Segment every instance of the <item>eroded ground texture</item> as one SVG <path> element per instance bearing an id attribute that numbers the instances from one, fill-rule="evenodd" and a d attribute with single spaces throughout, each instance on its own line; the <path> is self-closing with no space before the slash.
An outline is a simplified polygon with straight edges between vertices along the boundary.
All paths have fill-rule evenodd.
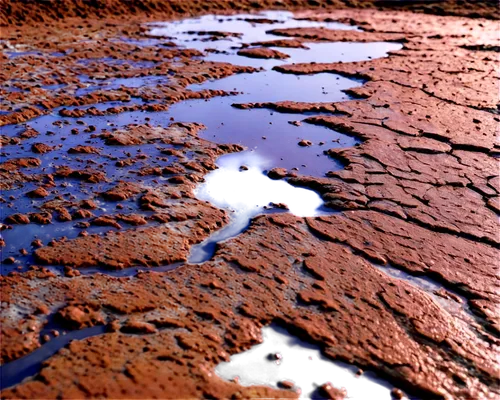
<path id="1" fill-rule="evenodd" d="M 300 64 L 275 66 L 280 73 L 301 75 L 326 72 L 362 79 L 364 84 L 349 91 L 352 100 L 335 103 L 253 103 L 238 106 L 292 113 L 305 124 L 321 125 L 360 139 L 359 146 L 323 150 L 344 166 L 319 177 L 290 174 L 289 183 L 318 191 L 333 214 L 304 219 L 285 213 L 258 216 L 244 233 L 219 245 L 213 258 L 200 265 L 186 264 L 190 248 L 229 222 L 228 213 L 194 197 L 193 190 L 223 154 L 244 150 L 240 145 L 216 144 L 202 138 L 195 108 L 190 121 L 136 122 L 133 115 L 153 115 L 187 99 L 208 99 L 232 94 L 221 90 L 192 91 L 188 85 L 257 71 L 253 68 L 201 60 L 201 51 L 178 48 L 166 39 L 149 43 L 148 29 L 138 21 L 127 23 L 122 19 L 81 20 L 79 24 L 2 28 L 1 109 L 1 162 L 2 215 L 1 338 L 2 375 L 22 357 L 40 350 L 63 335 L 92 329 L 38 366 L 24 381 L 2 389 L 1 398 L 84 398 L 298 397 L 295 390 L 247 387 L 220 379 L 214 372 L 215 365 L 261 341 L 260 328 L 273 322 L 320 346 L 326 356 L 370 370 L 411 396 L 428 399 L 492 399 L 500 396 L 498 359 L 500 341 L 498 259 L 498 224 L 500 181 L 498 170 L 498 24 L 493 20 L 387 11 L 345 10 L 302 11 L 296 17 L 316 21 L 341 21 L 363 28 L 355 31 L 318 28 L 278 29 L 273 33 L 291 42 L 280 47 L 302 47 L 302 43 L 394 41 L 404 46 L 387 57 L 361 62 Z M 387 272 L 389 268 L 406 272 L 405 277 L 424 276 L 441 287 L 433 292 Z M 242 50 L 247 56 L 281 59 L 284 53 L 264 46 L 257 50 Z M 107 117 L 124 114 L 120 124 L 108 123 Z M 127 78 L 139 78 L 139 84 L 123 84 Z M 44 118 L 35 128 L 25 124 Z M 212 41 L 224 34 L 211 32 Z"/>

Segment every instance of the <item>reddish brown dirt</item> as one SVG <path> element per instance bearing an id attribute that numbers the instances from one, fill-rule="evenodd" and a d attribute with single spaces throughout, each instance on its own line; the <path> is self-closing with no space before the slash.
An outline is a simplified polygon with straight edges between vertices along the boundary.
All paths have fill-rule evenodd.
<path id="1" fill-rule="evenodd" d="M 343 8 L 347 7 L 362 8 L 396 9 L 435 14 L 458 15 L 473 17 L 498 18 L 498 4 L 493 0 L 477 2 L 469 0 L 404 1 L 382 0 L 327 0 L 323 1 L 311 0 L 276 0 L 222 0 L 200 1 L 172 0 L 166 2 L 158 0 L 145 0 L 138 3 L 122 0 L 101 0 L 92 2 L 81 0 L 74 1 L 64 0 L 58 0 L 47 3 L 41 3 L 35 0 L 22 1 L 18 0 L 1 0 L 0 5 L 0 24 L 4 26 L 28 23 L 48 23 L 66 18 L 102 19 L 119 15 L 125 15 L 129 18 L 134 17 L 151 18 L 177 18 L 187 15 L 223 12 L 234 12 L 234 10 L 249 11 L 262 10 L 272 8 L 284 9 L 313 8 Z"/>
<path id="2" fill-rule="evenodd" d="M 224 212 L 203 203 L 193 200 L 180 203 L 166 202 L 158 207 L 153 203 L 146 203 L 149 209 L 156 209 L 157 213 L 153 214 L 152 219 L 170 223 L 161 227 L 154 227 L 137 230 L 127 230 L 123 232 L 110 232 L 106 236 L 90 235 L 67 242 L 57 242 L 48 247 L 44 247 L 35 251 L 35 257 L 38 263 L 65 265 L 79 268 L 99 266 L 114 269 L 121 269 L 139 264 L 148 267 L 169 264 L 181 261 L 186 261 L 190 246 L 203 240 L 211 233 L 228 221 Z M 147 224 L 147 220 L 138 215 L 124 215 L 118 214 L 114 216 L 102 216 L 90 220 L 90 225 L 109 226 L 121 229 L 119 221 L 135 226 Z M 166 195 L 159 190 L 147 194 L 143 197 L 151 195 L 158 199 Z"/>
<path id="3" fill-rule="evenodd" d="M 165 225 L 117 230 L 100 237 L 90 235 L 51 243 L 35 251 L 38 261 L 64 265 L 64 276 L 39 267 L 2 277 L 2 363 L 14 360 L 41 346 L 40 330 L 53 316 L 67 330 L 107 324 L 108 333 L 72 343 L 46 362 L 38 376 L 2 392 L 2 398 L 86 398 L 297 397 L 293 391 L 244 386 L 223 381 L 214 374 L 215 365 L 261 341 L 259 329 L 273 321 L 321 347 L 326 355 L 376 372 L 396 386 L 423 398 L 497 398 L 499 391 L 498 246 L 499 183 L 495 131 L 499 123 L 492 88 L 497 81 L 493 53 L 483 46 L 498 46 L 494 21 L 420 15 L 418 19 L 409 14 L 342 10 L 325 14 L 305 13 L 302 17 L 351 21 L 371 32 L 339 32 L 323 30 L 288 30 L 281 33 L 302 40 L 398 40 L 406 47 L 388 58 L 358 63 L 290 65 L 278 69 L 287 73 L 333 72 L 368 79 L 364 86 L 350 92 L 358 99 L 336 104 L 273 103 L 242 105 L 299 113 L 307 111 L 337 112 L 337 115 L 309 117 L 305 122 L 319 124 L 359 137 L 363 142 L 354 148 L 329 150 L 330 156 L 342 160 L 346 167 L 323 178 L 294 177 L 289 182 L 318 190 L 330 207 L 343 211 L 336 215 L 304 219 L 286 215 L 257 217 L 247 232 L 221 245 L 211 261 L 166 272 L 149 271 L 122 278 L 98 274 L 83 277 L 74 267 L 102 266 L 119 269 L 132 265 L 153 266 L 185 259 L 189 247 L 226 222 L 224 212 L 193 198 L 192 189 L 213 166 L 216 157 L 239 147 L 218 145 L 197 139 L 198 125 L 140 126 L 94 133 L 107 146 L 177 145 L 164 151 L 180 160 L 163 169 L 141 165 L 141 174 L 168 176 L 168 182 L 158 188 L 123 181 L 95 196 L 116 202 L 133 200 Z M 186 52 L 184 67 L 175 71 L 173 81 L 151 93 L 139 93 L 136 89 L 106 91 L 91 99 L 69 95 L 62 100 L 35 87 L 24 97 L 9 97 L 11 105 L 28 104 L 21 113 L 9 113 L 2 123 L 26 120 L 60 105 L 91 104 L 134 96 L 161 99 L 167 105 L 190 97 L 186 84 L 245 71 L 229 65 L 194 62 Z M 157 57 L 155 51 L 140 53 L 124 44 L 115 46 L 104 40 L 124 31 L 98 20 L 80 32 L 70 29 L 59 36 L 26 28 L 26 35 L 11 40 L 53 50 L 71 48 L 85 31 L 91 38 L 88 55 L 109 53 L 121 57 Z M 88 224 L 140 225 L 142 216 L 119 211 L 95 218 L 93 199 L 68 201 L 58 199 L 45 201 L 41 212 L 25 215 L 11 214 L 8 224 L 78 219 Z M 33 182 L 49 192 L 55 179 L 71 178 L 101 183 L 109 179 L 101 170 L 74 171 L 62 166 L 53 174 L 29 175 L 29 170 L 41 164 L 37 157 L 10 160 L 0 164 L 1 188 Z M 450 311 L 437 302 L 433 294 L 403 280 L 391 277 L 373 264 L 388 265 L 439 281 L 445 287 L 439 294 L 456 303 L 463 295 L 474 314 Z M 42 79 L 40 68 L 51 67 L 69 84 L 77 65 L 67 58 L 58 66 L 33 56 L 24 56 L 27 70 L 11 62 L 3 72 L 6 82 L 35 72 L 34 81 Z M 125 67 L 112 71 L 97 63 L 85 72 L 113 77 L 125 74 Z M 142 34 L 138 24 L 126 27 L 133 38 Z M 136 163 L 140 160 L 125 156 L 116 163 Z M 27 20 L 33 17 L 29 3 L 22 12 Z M 274 170 L 274 178 L 287 177 L 287 171 Z M 47 98 L 45 111 L 33 107 Z M 86 4 L 77 12 L 94 13 Z M 166 62 L 159 75 L 174 67 Z M 194 160 L 184 157 L 188 151 L 197 154 Z M 77 10 L 72 8 L 62 12 L 71 17 Z"/>
<path id="4" fill-rule="evenodd" d="M 290 56 L 286 54 L 273 49 L 270 49 L 266 47 L 261 47 L 259 48 L 249 48 L 238 51 L 238 55 L 244 56 L 252 58 L 271 59 L 285 59 Z"/>
<path id="5" fill-rule="evenodd" d="M 253 46 L 273 47 L 290 48 L 307 48 L 307 46 L 302 43 L 302 41 L 294 39 L 276 39 L 278 40 L 274 40 L 259 42 L 254 42 L 250 44 Z"/>
<path id="6" fill-rule="evenodd" d="M 185 267 L 170 274 L 140 273 L 133 279 L 107 277 L 102 275 L 61 279 L 39 272 L 7 278 L 5 287 L 16 287 L 5 296 L 13 304 L 30 304 L 34 308 L 43 305 L 62 307 L 68 295 L 78 304 L 99 304 L 100 317 L 94 319 L 129 325 L 128 319 L 155 325 L 159 330 L 145 336 L 114 333 L 88 339 L 70 346 L 69 350 L 51 359 L 42 372 L 43 381 L 52 382 L 49 386 L 37 380 L 21 385 L 12 391 L 3 393 L 4 397 L 53 397 L 60 393 L 88 396 L 129 397 L 135 394 L 150 397 L 162 389 L 167 397 L 219 394 L 216 381 L 192 394 L 191 388 L 222 359 L 255 343 L 258 327 L 273 321 L 283 324 L 304 338 L 320 343 L 327 355 L 380 371 L 406 387 L 414 387 L 427 397 L 434 397 L 447 392 L 455 397 L 485 397 L 498 372 L 490 341 L 481 338 L 474 329 L 464 322 L 453 318 L 426 294 L 406 283 L 388 277 L 342 245 L 316 238 L 303 220 L 291 216 L 259 217 L 247 233 L 221 247 L 214 261 L 195 268 Z M 155 380 L 170 370 L 175 382 L 186 380 L 182 393 L 161 387 L 163 379 Z M 138 382 L 122 371 L 130 366 L 144 377 Z M 34 281 L 38 283 L 28 294 L 19 297 L 23 287 Z M 85 379 L 94 381 L 93 385 L 80 385 Z M 464 380 L 464 386 L 456 386 L 455 379 Z M 416 366 L 426 364 L 426 373 Z M 145 354 L 142 349 L 146 346 L 151 349 Z M 100 378 L 94 379 L 98 369 Z M 377 347 L 370 344 L 375 339 Z M 177 362 L 181 368 L 173 367 Z"/>

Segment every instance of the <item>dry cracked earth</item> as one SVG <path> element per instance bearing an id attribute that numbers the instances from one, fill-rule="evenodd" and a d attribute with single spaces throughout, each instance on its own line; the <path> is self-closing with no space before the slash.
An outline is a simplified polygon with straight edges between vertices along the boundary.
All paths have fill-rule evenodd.
<path id="1" fill-rule="evenodd" d="M 242 145 L 218 144 L 199 137 L 204 128 L 193 109 L 192 121 L 167 121 L 161 126 L 146 122 L 149 117 L 187 99 L 207 99 L 235 94 L 220 90 L 193 91 L 187 86 L 234 75 L 255 73 L 255 68 L 201 60 L 199 50 L 179 48 L 167 40 L 145 47 L 149 30 L 137 19 L 125 25 L 119 19 L 81 20 L 78 25 L 26 26 L 2 29 L 1 108 L 2 158 L 0 166 L 2 214 L 1 339 L 2 374 L 8 375 L 9 365 L 66 337 L 78 338 L 52 356 L 43 356 L 37 369 L 1 392 L 1 398 L 297 398 L 297 391 L 259 386 L 244 387 L 216 376 L 215 366 L 261 341 L 260 329 L 274 322 L 321 348 L 326 356 L 373 372 L 409 396 L 427 399 L 495 399 L 500 395 L 498 357 L 500 344 L 498 250 L 500 243 L 498 225 L 500 182 L 498 166 L 498 23 L 487 19 L 350 9 L 300 12 L 295 17 L 312 21 L 337 21 L 359 26 L 361 30 L 334 30 L 323 28 L 285 28 L 272 31 L 284 39 L 271 44 L 280 47 L 301 47 L 303 43 L 395 41 L 403 46 L 386 57 L 362 62 L 282 64 L 274 69 L 282 74 L 309 75 L 324 72 L 362 80 L 364 85 L 349 90 L 350 101 L 307 103 L 293 101 L 237 104 L 239 108 L 265 108 L 303 120 L 304 125 L 320 125 L 359 139 L 357 146 L 322 150 L 344 166 L 321 177 L 273 169 L 273 178 L 287 179 L 290 184 L 315 190 L 334 213 L 305 219 L 284 213 L 257 216 L 243 233 L 218 245 L 213 258 L 199 265 L 186 264 L 190 248 L 230 222 L 229 213 L 195 197 L 194 190 L 222 154 L 243 151 Z M 437 282 L 440 290 L 430 291 L 384 272 L 387 267 Z M 261 45 L 240 51 L 248 57 L 283 58 L 283 53 Z M 144 78 L 154 83 L 144 87 L 99 85 L 99 81 Z M 48 125 L 35 130 L 28 122 L 50 117 Z M 141 124 L 127 117 L 133 111 L 147 118 Z M 106 123 L 106 118 L 123 115 L 122 124 Z M 210 32 L 211 40 L 218 41 L 225 32 Z M 96 125 L 84 121 L 95 116 Z"/>

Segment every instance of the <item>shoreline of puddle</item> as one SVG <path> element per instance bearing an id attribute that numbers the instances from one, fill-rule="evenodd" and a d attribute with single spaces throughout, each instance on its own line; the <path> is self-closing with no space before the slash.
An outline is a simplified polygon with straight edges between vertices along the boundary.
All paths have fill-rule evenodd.
<path id="1" fill-rule="evenodd" d="M 251 85 L 253 92 L 237 96 L 215 97 L 208 100 L 189 100 L 172 105 L 167 112 L 154 113 L 129 112 L 124 115 L 97 117 L 83 117 L 77 119 L 103 127 L 109 126 L 111 120 L 121 125 L 149 118 L 152 124 L 165 122 L 171 116 L 177 121 L 189 121 L 193 119 L 208 126 L 206 130 L 200 133 L 200 137 L 218 143 L 239 143 L 247 147 L 247 151 L 223 156 L 216 161 L 220 168 L 204 176 L 206 181 L 197 188 L 195 194 L 221 208 L 245 208 L 245 212 L 235 211 L 232 222 L 198 245 L 193 246 L 189 261 L 190 265 L 209 260 L 215 248 L 203 253 L 205 245 L 209 247 L 239 234 L 248 226 L 252 218 L 263 212 L 268 203 L 284 203 L 294 215 L 306 217 L 334 211 L 321 209 L 322 201 L 318 194 L 311 190 L 293 187 L 283 180 L 271 180 L 263 172 L 270 167 L 279 167 L 291 170 L 295 168 L 302 174 L 320 176 L 333 169 L 341 168 L 340 164 L 323 154 L 323 148 L 320 142 L 325 142 L 324 150 L 335 146 L 331 143 L 346 147 L 354 146 L 358 140 L 327 128 L 306 124 L 298 127 L 290 124 L 288 120 L 303 116 L 276 112 L 265 109 L 241 110 L 231 107 L 236 99 L 239 103 L 252 102 L 299 101 L 306 102 L 327 102 L 332 103 L 350 99 L 342 90 L 362 85 L 358 81 L 331 74 L 319 74 L 304 76 L 287 75 L 270 70 L 250 74 L 234 75 L 217 81 L 207 82 L 200 85 L 190 85 L 189 89 L 206 89 L 241 90 Z M 8 386 L 2 385 L 2 389 L 19 383 L 24 379 L 37 374 L 42 363 L 74 339 L 80 340 L 104 333 L 104 325 L 70 332 L 65 335 L 51 340 L 26 356 L 1 366 L 2 379 L 6 370 Z M 390 51 L 396 50 L 402 46 L 394 43 L 355 43 L 321 43 L 307 44 L 309 49 L 279 49 L 285 53 L 293 53 L 299 62 L 308 62 L 300 57 L 305 54 L 323 56 L 326 48 L 336 52 L 337 58 L 329 61 L 357 61 L 384 56 Z M 289 192 L 289 197 L 268 197 L 256 199 L 246 194 L 232 202 L 227 200 L 228 192 L 222 183 L 230 177 L 237 184 L 240 177 L 253 179 L 255 185 L 248 188 L 254 191 L 266 184 L 269 189 L 266 194 Z M 284 61 L 248 59 L 234 54 L 210 53 L 204 59 L 211 61 L 221 61 L 268 68 L 293 62 L 294 56 Z M 302 26 L 329 26 L 338 29 L 358 29 L 354 27 L 335 23 L 319 23 L 292 19 L 290 14 L 281 12 L 280 17 L 285 15 L 281 28 L 295 23 Z M 62 117 L 47 115 L 28 122 L 26 126 L 41 126 L 47 121 L 46 126 Z M 245 16 L 218 17 L 209 16 L 185 21 L 193 27 L 194 21 L 218 20 L 241 18 Z M 267 34 L 252 36 L 252 41 L 262 41 L 282 38 Z M 197 41 L 182 42 L 182 35 L 177 38 L 188 47 L 194 44 L 196 48 L 205 46 L 207 42 Z M 232 44 L 224 43 L 217 49 L 218 42 L 214 48 L 221 51 L 231 51 Z M 312 146 L 299 147 L 297 143 L 303 139 L 314 141 Z M 306 198 L 306 205 L 293 203 L 299 193 Z M 150 269 L 152 271 L 170 270 L 183 263 Z M 365 56 L 359 60 L 349 56 L 348 48 L 356 48 L 356 57 Z M 75 137 L 64 143 L 65 147 L 80 142 L 81 138 Z M 72 122 L 65 129 L 76 127 L 76 118 L 63 118 Z M 50 228 L 31 226 L 25 230 L 48 230 L 50 236 Z M 382 398 L 387 398 L 389 383 L 385 382 Z M 76 236 L 78 230 L 68 225 L 68 230 Z M 86 272 L 93 273 L 107 273 L 97 268 Z M 219 191 L 214 192 L 212 187 L 203 186 L 215 183 Z M 110 228 L 91 229 L 93 234 Z M 235 126 L 239 131 L 236 141 L 234 135 Z M 191 255 L 197 249 L 201 249 L 202 253 Z M 171 24 L 177 28 L 183 21 Z M 264 24 L 257 24 L 257 28 L 265 28 Z M 24 147 L 29 148 L 30 141 L 26 141 Z M 266 327 L 265 333 L 275 328 Z M 236 20 L 239 27 L 244 22 Z M 367 55 L 371 48 L 374 55 Z M 273 83 L 275 87 L 269 87 L 269 82 Z M 242 164 L 248 168 L 241 170 Z M 249 185 L 243 180 L 241 185 Z M 104 106 L 96 103 L 97 108 Z M 248 39 L 243 36 L 241 42 Z"/>
<path id="2" fill-rule="evenodd" d="M 272 324 L 262 328 L 263 341 L 246 351 L 231 356 L 229 362 L 220 363 L 213 369 L 220 378 L 233 382 L 236 377 L 239 383 L 245 386 L 262 385 L 278 388 L 283 381 L 290 381 L 295 383 L 294 390 L 298 389 L 301 394 L 300 398 L 327 398 L 320 395 L 318 389 L 321 384 L 329 383 L 339 388 L 346 388 L 349 398 L 361 400 L 364 397 L 352 397 L 353 383 L 358 387 L 360 383 L 369 387 L 360 390 L 378 394 L 372 399 L 383 400 L 391 399 L 390 390 L 393 386 L 387 381 L 378 377 L 376 373 L 369 371 L 358 374 L 358 368 L 352 365 L 327 358 L 322 354 L 319 346 L 302 340 L 279 326 Z M 107 328 L 104 324 L 75 331 L 67 332 L 50 340 L 29 354 L 7 364 L 0 366 L 0 375 L 2 379 L 0 391 L 16 385 L 25 380 L 35 376 L 41 371 L 43 363 L 74 340 L 84 340 L 107 333 Z M 306 353 L 307 360 L 314 366 L 320 364 L 322 370 L 326 368 L 331 374 L 318 377 L 317 372 L 305 380 L 301 369 L 293 371 L 297 361 L 296 353 Z M 284 364 L 286 371 L 279 367 L 281 363 L 272 362 L 270 355 L 277 355 Z M 262 371 L 269 372 L 266 378 L 262 376 Z M 306 360 L 302 354 L 301 366 Z M 342 381 L 338 381 L 338 375 L 342 376 Z M 346 383 L 346 377 L 351 379 Z M 305 388 L 302 392 L 300 385 Z"/>
<path id="3" fill-rule="evenodd" d="M 222 79 L 188 86 L 189 90 L 221 89 L 228 92 L 250 88 L 249 92 L 234 96 L 216 97 L 206 100 L 187 100 L 171 105 L 167 111 L 154 113 L 134 111 L 116 115 L 98 117 L 64 118 L 57 115 L 59 109 L 21 125 L 41 131 L 55 130 L 55 135 L 45 138 L 44 143 L 63 146 L 46 155 L 38 155 L 43 162 L 40 168 L 32 168 L 31 172 L 43 171 L 50 159 L 59 157 L 65 160 L 65 165 L 77 167 L 94 156 L 79 156 L 82 162 L 78 163 L 64 151 L 68 148 L 81 143 L 81 137 L 68 135 L 62 143 L 60 129 L 54 129 L 51 123 L 61 120 L 69 122 L 62 129 L 66 131 L 79 127 L 76 120 L 100 129 L 147 121 L 152 125 L 162 125 L 172 117 L 177 121 L 196 121 L 206 125 L 207 129 L 198 133 L 201 138 L 218 143 L 238 143 L 270 162 L 270 166 L 285 168 L 307 176 L 322 176 L 328 171 L 342 168 L 341 164 L 324 154 L 324 150 L 334 147 L 352 147 L 358 140 L 325 127 L 308 124 L 297 126 L 288 123 L 302 116 L 261 109 L 242 110 L 232 107 L 233 102 L 270 102 L 284 100 L 331 103 L 350 99 L 342 90 L 360 86 L 361 82 L 336 75 L 326 73 L 303 76 L 284 74 L 271 70 L 266 71 L 233 75 Z M 27 224 L 2 233 L 7 245 L 3 250 L 3 257 L 13 256 L 18 260 L 29 262 L 34 260 L 18 255 L 18 248 L 29 248 L 33 238 L 54 238 L 65 236 L 69 239 L 78 236 L 78 229 L 72 227 L 70 222 L 58 226 Z M 332 56 L 331 61 L 363 59 L 386 56 L 388 52 L 400 48 L 401 44 L 391 43 L 352 43 L 313 43 L 316 49 L 280 49 L 286 52 L 291 51 L 314 58 L 321 54 L 328 54 L 328 49 L 333 47 L 337 50 Z M 248 22 L 237 20 L 251 15 L 226 17 L 208 16 L 173 23 L 178 28 L 184 23 L 192 27 L 198 23 L 207 20 L 217 21 L 226 18 L 237 22 L 239 27 L 252 25 Z M 103 151 L 109 158 L 122 152 L 142 152 L 147 154 L 154 149 L 154 145 L 129 146 L 125 149 L 106 146 Z M 36 187 L 29 183 L 18 190 L 11 191 L 18 200 L 13 211 L 22 212 L 37 201 L 24 198 L 22 192 Z M 271 60 L 257 60 L 237 55 L 235 50 L 233 54 L 216 54 L 227 62 L 244 64 L 251 63 L 265 63 Z M 71 108 L 83 109 L 93 107 L 100 109 L 124 104 L 146 104 L 139 99 L 132 99 L 130 103 L 116 102 Z M 9 158 L 27 156 L 33 156 L 28 147 L 38 139 L 27 139 L 16 154 L 9 154 Z M 285 26 L 296 24 L 291 13 L 275 13 L 262 14 L 277 20 L 288 21 Z M 301 26 L 329 26 L 339 29 L 354 29 L 354 27 L 335 23 L 319 23 L 301 20 Z M 196 42 L 203 49 L 217 47 L 220 42 L 227 47 L 235 47 L 223 41 L 211 42 Z M 113 169 L 113 180 L 126 179 L 130 168 L 124 168 L 120 171 Z M 264 33 L 252 37 L 261 40 L 272 40 L 280 37 Z M 144 77 L 128 83 L 136 87 L 143 79 L 156 81 L 157 77 Z M 106 228 L 88 227 L 89 234 L 105 232 Z M 296 144 L 303 139 L 312 140 L 312 146 L 301 147 Z M 19 124 L 1 128 L 12 133 L 20 129 Z M 90 192 L 105 191 L 106 184 L 97 184 Z M 86 140 L 86 144 L 102 146 L 100 139 Z M 257 24 L 250 29 L 254 32 L 264 29 L 267 24 Z M 97 216 L 105 212 L 106 203 L 102 201 Z M 2 264 L 2 273 L 8 273 L 13 268 Z M 349 46 L 356 46 L 355 57 L 348 52 Z M 129 212 L 142 212 L 135 207 L 127 204 Z M 178 45 L 192 45 L 178 38 Z M 241 42 L 246 41 L 244 36 L 237 39 Z M 339 46 L 344 49 L 344 53 L 337 51 Z M 294 62 L 293 57 L 284 62 Z M 208 59 L 214 54 L 208 52 Z M 153 177 L 144 181 L 154 181 Z"/>
<path id="4" fill-rule="evenodd" d="M 55 336 L 35 350 L 25 356 L 0 366 L 0 376 L 3 382 L 2 389 L 14 386 L 38 374 L 46 361 L 74 340 L 84 340 L 89 338 L 106 334 L 108 325 L 97 325 L 91 327 L 70 331 L 56 337 Z M 449 312 L 453 314 L 464 322 L 470 324 L 476 322 L 474 316 L 470 310 L 467 299 L 456 292 L 447 288 L 445 290 L 463 302 L 451 299 L 445 299 L 435 293 L 438 288 L 445 288 L 440 283 L 430 278 L 414 273 L 407 272 L 389 265 L 380 265 L 370 262 L 375 268 L 391 277 L 405 281 L 418 290 L 422 290 L 430 296 Z M 368 368 L 361 376 L 367 382 L 381 387 L 389 393 L 389 399 L 398 399 L 392 394 L 392 389 L 399 386 L 379 376 L 372 368 Z M 359 368 L 355 365 L 332 359 L 331 362 L 338 366 L 343 365 L 344 371 L 349 371 L 353 377 Z M 189 262 L 185 263 L 177 263 L 162 267 L 150 268 L 147 272 L 159 272 L 168 271 L 180 266 L 193 263 Z M 133 267 L 125 269 L 131 274 L 118 276 L 132 277 L 146 271 L 140 268 Z M 410 400 L 419 400 L 420 396 L 406 396 Z M 44 326 L 40 333 L 40 339 L 48 328 Z M 58 310 L 54 310 L 48 318 L 52 317 Z M 451 310 L 449 303 L 454 303 Z M 105 274 L 102 270 L 95 272 Z M 293 339 L 300 341 L 300 337 Z M 270 324 L 263 328 L 268 329 Z M 265 341 L 261 344 L 265 346 Z M 115 271 L 119 273 L 124 271 Z"/>

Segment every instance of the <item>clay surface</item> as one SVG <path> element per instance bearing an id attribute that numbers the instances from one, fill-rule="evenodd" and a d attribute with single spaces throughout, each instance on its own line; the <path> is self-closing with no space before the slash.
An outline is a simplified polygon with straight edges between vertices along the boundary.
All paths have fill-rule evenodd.
<path id="1" fill-rule="evenodd" d="M 2 248 L 1 360 L 3 373 L 61 336 L 102 327 L 50 355 L 26 381 L 2 387 L 1 398 L 297 398 L 287 381 L 279 389 L 228 382 L 215 375 L 215 366 L 261 341 L 260 328 L 274 323 L 321 348 L 324 355 L 373 372 L 393 386 L 392 396 L 449 399 L 494 399 L 500 395 L 498 361 L 500 341 L 498 258 L 499 241 L 498 110 L 498 41 L 495 5 L 485 2 L 468 8 L 452 0 L 429 5 L 414 1 L 387 12 L 388 2 L 354 1 L 348 5 L 362 8 L 375 5 L 386 10 L 349 9 L 344 2 L 294 2 L 293 7 L 311 7 L 295 15 L 297 19 L 346 22 L 361 29 L 289 28 L 272 30 L 284 39 L 248 43 L 238 51 L 244 56 L 283 59 L 274 71 L 301 76 L 326 72 L 363 80 L 363 85 L 349 90 L 350 100 L 339 102 L 235 102 L 235 108 L 293 114 L 293 130 L 319 125 L 360 139 L 354 147 L 336 148 L 299 136 L 296 141 L 303 151 L 315 146 L 343 166 L 322 176 L 307 176 L 281 168 L 269 168 L 267 176 L 319 192 L 328 210 L 327 215 L 305 219 L 286 213 L 259 215 L 241 235 L 219 244 L 212 259 L 199 265 L 186 264 L 191 248 L 230 222 L 228 212 L 196 198 L 194 191 L 222 155 L 245 150 L 239 144 L 221 144 L 203 139 L 195 107 L 190 120 L 179 122 L 171 115 L 159 125 L 137 119 L 167 112 L 174 104 L 195 99 L 202 101 L 235 94 L 226 90 L 195 90 L 189 85 L 257 72 L 258 68 L 204 60 L 201 51 L 177 47 L 166 39 L 150 38 L 144 22 L 228 10 L 228 2 L 126 2 L 109 0 L 103 8 L 88 2 L 58 2 L 61 7 L 34 2 L 9 2 L 3 11 L 1 88 L 2 161 L 0 165 L 2 224 Z M 308 42 L 358 42 L 387 41 L 402 43 L 404 47 L 384 58 L 359 62 L 286 64 L 286 49 L 307 49 Z M 320 390 L 327 399 L 350 397 L 327 382 Z M 232 39 L 222 31 L 195 32 L 193 38 Z M 244 10 L 274 6 L 274 2 L 233 2 Z M 110 118 L 124 117 L 118 127 Z M 407 10 L 424 11 L 418 18 Z"/>
<path id="2" fill-rule="evenodd" d="M 289 57 L 288 55 L 279 51 L 267 48 L 268 47 L 263 47 L 259 48 L 251 48 L 243 49 L 238 52 L 238 55 L 240 55 L 252 58 L 275 59 L 285 59 Z"/>

